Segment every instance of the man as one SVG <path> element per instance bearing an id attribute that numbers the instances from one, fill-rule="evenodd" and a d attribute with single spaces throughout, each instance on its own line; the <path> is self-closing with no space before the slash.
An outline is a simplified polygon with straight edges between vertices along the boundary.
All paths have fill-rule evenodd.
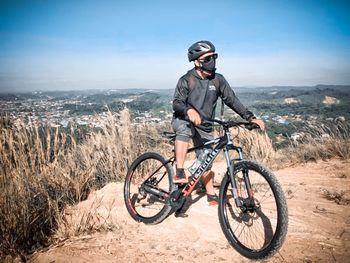
<path id="1" fill-rule="evenodd" d="M 215 52 L 215 46 L 209 41 L 202 40 L 195 43 L 188 48 L 188 58 L 190 62 L 194 61 L 194 68 L 189 71 L 183 76 L 179 80 L 175 91 L 173 103 L 174 117 L 172 123 L 173 128 L 176 134 L 175 148 L 176 160 L 176 174 L 173 181 L 178 184 L 183 184 L 188 182 L 184 170 L 184 163 L 190 139 L 192 139 L 195 146 L 200 145 L 214 138 L 211 133 L 212 129 L 201 125 L 203 118 L 214 118 L 216 105 L 218 98 L 221 97 L 225 104 L 246 120 L 257 124 L 261 129 L 265 129 L 264 122 L 254 116 L 254 114 L 244 107 L 238 99 L 226 80 L 221 74 L 216 73 L 216 60 L 218 56 Z M 203 180 L 207 194 L 207 198 L 209 205 L 218 205 L 218 198 L 214 191 L 213 182 L 214 174 L 210 169 L 203 174 Z M 196 151 L 197 158 L 204 149 Z"/>

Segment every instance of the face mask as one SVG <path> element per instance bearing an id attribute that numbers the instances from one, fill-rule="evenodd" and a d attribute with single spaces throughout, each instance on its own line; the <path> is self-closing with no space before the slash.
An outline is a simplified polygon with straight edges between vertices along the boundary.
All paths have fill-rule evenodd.
<path id="1" fill-rule="evenodd" d="M 202 67 L 201 65 L 202 70 L 203 70 L 209 73 L 215 73 L 216 69 L 215 67 L 216 65 L 216 60 L 214 59 L 209 60 L 211 61 L 206 62 L 202 62 Z"/>

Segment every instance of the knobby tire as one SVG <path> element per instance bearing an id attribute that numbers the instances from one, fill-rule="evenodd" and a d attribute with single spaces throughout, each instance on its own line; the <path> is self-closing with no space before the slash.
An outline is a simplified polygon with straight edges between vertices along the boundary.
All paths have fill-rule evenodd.
<path id="1" fill-rule="evenodd" d="M 163 221 L 170 213 L 172 208 L 169 203 L 168 197 L 160 202 L 153 194 L 148 194 L 143 198 L 142 202 L 146 203 L 144 207 L 150 206 L 152 205 L 151 200 L 153 198 L 152 202 L 156 203 L 159 201 L 160 206 L 164 206 L 157 213 L 153 215 L 144 215 L 138 210 L 137 205 L 138 205 L 137 201 L 133 200 L 136 194 L 131 192 L 131 188 L 136 180 L 140 180 L 140 185 L 144 182 L 145 178 L 146 178 L 160 167 L 160 171 L 157 173 L 162 173 L 163 177 L 162 181 L 156 186 L 169 193 L 172 191 L 173 186 L 172 182 L 173 174 L 173 169 L 170 163 L 166 161 L 164 157 L 158 153 L 152 152 L 148 152 L 141 155 L 135 160 L 133 162 L 129 168 L 125 179 L 124 188 L 124 199 L 127 210 L 134 220 L 138 222 L 142 222 L 146 224 L 157 224 Z M 146 163 L 156 163 L 157 169 L 151 165 L 147 165 L 152 167 L 147 169 Z M 149 205 L 147 203 L 150 200 Z"/>
<path id="2" fill-rule="evenodd" d="M 248 213 L 239 212 L 237 207 L 237 211 L 233 211 L 234 203 L 231 205 L 233 199 L 230 193 L 231 183 L 229 176 L 227 174 L 223 179 L 220 187 L 219 204 L 219 208 L 218 212 L 220 224 L 223 231 L 230 244 L 242 255 L 251 259 L 265 259 L 274 255 L 282 245 L 286 236 L 288 225 L 288 212 L 285 197 L 282 189 L 275 176 L 258 163 L 251 161 L 242 161 L 234 164 L 234 169 L 235 181 L 240 180 L 237 175 L 244 170 L 251 174 L 257 175 L 263 177 L 258 184 L 252 185 L 252 189 L 256 191 L 257 196 L 264 191 L 272 193 L 270 194 L 272 202 L 263 202 L 270 196 L 265 193 L 261 199 L 260 208 L 256 212 Z M 257 240 L 263 239 L 261 247 L 251 247 L 245 244 L 249 238 Z M 270 207 L 275 207 L 277 218 L 270 220 L 266 213 L 265 209 L 269 210 Z M 258 237 L 257 231 L 248 232 L 255 227 L 258 230 L 262 229 L 262 235 Z M 240 200 L 245 200 L 241 192 L 237 191 Z M 276 222 L 276 227 L 272 227 L 272 222 Z M 254 203 L 260 203 L 257 199 Z M 258 190 L 259 187 L 264 190 Z M 247 232 L 247 236 L 243 236 Z"/>

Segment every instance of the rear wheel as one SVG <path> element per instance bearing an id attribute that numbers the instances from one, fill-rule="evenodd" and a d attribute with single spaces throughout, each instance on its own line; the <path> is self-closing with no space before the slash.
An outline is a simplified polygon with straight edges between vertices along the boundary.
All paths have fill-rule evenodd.
<path id="1" fill-rule="evenodd" d="M 248 161 L 243 161 L 235 164 L 234 171 L 234 176 L 238 190 L 234 194 L 229 176 L 225 176 L 220 186 L 219 207 L 219 218 L 221 227 L 226 237 L 230 243 L 239 253 L 248 258 L 255 259 L 264 259 L 274 255 L 283 244 L 287 232 L 288 222 L 288 215 L 287 206 L 283 191 L 280 185 L 274 175 L 256 162 Z M 243 207 L 237 207 L 233 197 L 236 193 Z M 251 193 L 249 197 L 246 185 L 250 183 Z"/>
<path id="2" fill-rule="evenodd" d="M 138 157 L 131 165 L 127 173 L 124 185 L 124 198 L 127 209 L 130 214 L 136 221 L 145 223 L 146 224 L 157 224 L 166 218 L 171 211 L 171 207 L 169 203 L 169 198 L 172 187 L 173 170 L 171 164 L 164 159 L 164 157 L 157 153 L 149 152 Z"/>

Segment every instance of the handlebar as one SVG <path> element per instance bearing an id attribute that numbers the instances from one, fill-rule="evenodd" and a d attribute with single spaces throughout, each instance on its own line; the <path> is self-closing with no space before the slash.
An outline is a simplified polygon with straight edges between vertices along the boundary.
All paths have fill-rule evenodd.
<path id="1" fill-rule="evenodd" d="M 232 127 L 243 127 L 251 131 L 251 130 L 256 129 L 260 129 L 260 128 L 257 124 L 248 122 L 246 121 L 237 122 L 232 120 L 227 121 L 223 121 L 215 119 L 202 119 L 202 125 L 208 127 L 212 126 L 210 127 L 217 126 L 213 123 L 216 123 L 224 128 L 226 130 L 227 130 Z M 165 131 L 164 133 L 163 131 L 163 136 L 164 136 L 170 140 L 172 142 L 174 142 L 176 137 L 176 134 L 173 132 L 169 132 Z M 191 125 L 194 125 L 192 122 Z"/>
<path id="2" fill-rule="evenodd" d="M 238 122 L 231 120 L 227 121 L 223 121 L 215 119 L 203 119 L 202 124 L 202 125 L 207 127 L 216 125 L 213 123 L 216 123 L 225 128 L 238 127 L 243 127 L 249 130 L 257 129 L 261 129 L 260 128 L 257 124 L 249 122 L 244 121 Z"/>

